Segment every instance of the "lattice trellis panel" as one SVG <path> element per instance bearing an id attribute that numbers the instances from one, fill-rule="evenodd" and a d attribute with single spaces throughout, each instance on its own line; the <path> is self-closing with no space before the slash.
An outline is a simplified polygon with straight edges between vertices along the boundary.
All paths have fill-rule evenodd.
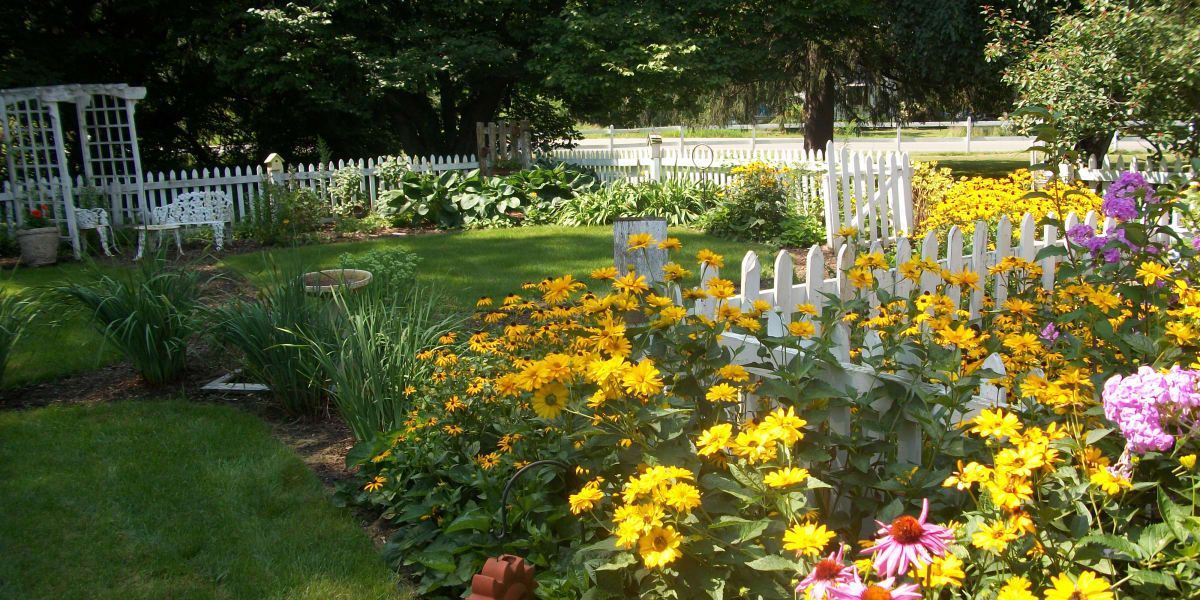
<path id="1" fill-rule="evenodd" d="M 75 221 L 75 187 L 72 180 L 60 111 L 61 103 L 75 103 L 81 149 L 79 161 L 83 166 L 86 185 L 98 187 L 109 199 L 110 210 L 119 219 L 133 210 L 144 211 L 143 182 L 134 116 L 135 102 L 145 97 L 146 89 L 122 84 L 86 84 L 0 90 L 0 114 L 7 151 L 8 178 L 18 199 L 13 207 L 19 224 L 30 206 L 45 204 L 53 206 L 53 218 L 65 231 L 77 258 L 80 254 L 79 236 Z"/>
<path id="2" fill-rule="evenodd" d="M 0 118 L 3 122 L 7 151 L 9 178 L 17 198 L 16 214 L 18 224 L 22 223 L 29 208 L 50 205 L 52 220 L 57 224 L 64 227 L 77 255 L 79 251 L 74 221 L 71 180 L 67 162 L 58 107 L 58 103 L 33 94 L 0 94 Z"/>
<path id="3" fill-rule="evenodd" d="M 87 181 L 92 185 L 99 187 L 109 199 L 111 214 L 115 223 L 121 224 L 127 215 L 141 213 L 145 222 L 145 210 L 143 180 L 134 114 L 135 99 L 109 94 L 95 94 L 75 104 L 80 125 L 83 151 L 83 165 Z"/>

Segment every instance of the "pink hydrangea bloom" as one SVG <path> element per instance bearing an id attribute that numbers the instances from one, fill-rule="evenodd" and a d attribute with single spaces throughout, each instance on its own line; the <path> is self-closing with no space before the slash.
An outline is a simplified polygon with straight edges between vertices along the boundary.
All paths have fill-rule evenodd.
<path id="1" fill-rule="evenodd" d="M 889 525 L 876 521 L 880 527 L 875 545 L 862 551 L 868 554 L 875 554 L 873 563 L 876 570 L 885 576 L 890 577 L 905 573 L 911 565 L 917 562 L 930 563 L 933 557 L 943 556 L 947 553 L 949 544 L 953 539 L 953 534 L 948 528 L 927 522 L 928 506 L 928 499 L 924 499 L 919 519 L 904 514 L 897 518 Z"/>
<path id="2" fill-rule="evenodd" d="M 795 590 L 796 594 L 806 593 L 804 597 L 814 600 L 824 600 L 835 587 L 857 584 L 862 585 L 857 568 L 844 564 L 843 553 L 845 548 L 839 548 L 837 552 L 817 562 L 810 573 L 798 584 Z"/>
<path id="3" fill-rule="evenodd" d="M 1105 383 L 1102 396 L 1105 416 L 1118 426 L 1132 453 L 1141 454 L 1151 451 L 1167 451 L 1174 445 L 1174 437 L 1168 429 L 1171 422 L 1189 427 L 1196 423 L 1196 409 L 1200 407 L 1200 388 L 1197 384 L 1200 372 L 1181 369 L 1177 366 L 1162 374 L 1149 366 L 1142 366 L 1136 373 L 1126 376 L 1114 376 Z"/>
<path id="4" fill-rule="evenodd" d="M 916 584 L 896 584 L 894 578 L 889 578 L 870 585 L 858 583 L 830 589 L 830 598 L 834 600 L 873 600 L 877 598 L 886 598 L 890 600 L 921 600 L 922 596 Z"/>

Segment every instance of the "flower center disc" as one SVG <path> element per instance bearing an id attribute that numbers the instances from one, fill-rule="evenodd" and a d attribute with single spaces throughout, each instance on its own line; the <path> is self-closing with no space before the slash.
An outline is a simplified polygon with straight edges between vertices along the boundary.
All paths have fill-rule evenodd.
<path id="1" fill-rule="evenodd" d="M 655 550 L 660 552 L 665 550 L 667 548 L 668 544 L 665 536 L 659 535 L 654 538 L 653 543 Z"/>
<path id="2" fill-rule="evenodd" d="M 878 586 L 871 586 L 865 590 L 861 596 L 862 600 L 891 600 L 892 598 L 890 591 Z"/>
<path id="3" fill-rule="evenodd" d="M 890 530 L 891 535 L 894 539 L 902 544 L 912 544 L 916 543 L 920 540 L 923 530 L 920 524 L 915 518 L 906 515 L 898 517 L 894 520 Z"/>
<path id="4" fill-rule="evenodd" d="M 822 580 L 831 580 L 839 574 L 843 568 L 843 565 L 836 561 L 828 559 L 824 559 L 817 563 L 814 570 L 816 578 Z"/>

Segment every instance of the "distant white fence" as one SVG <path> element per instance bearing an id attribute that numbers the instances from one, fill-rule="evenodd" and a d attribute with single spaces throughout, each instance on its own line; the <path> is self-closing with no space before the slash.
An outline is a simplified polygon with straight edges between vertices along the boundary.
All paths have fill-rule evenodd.
<path id="1" fill-rule="evenodd" d="M 277 183 L 291 182 L 313 191 L 326 202 L 331 201 L 329 192 L 333 175 L 340 170 L 353 167 L 360 170 L 360 188 L 373 206 L 384 187 L 376 174 L 378 166 L 389 158 L 381 157 L 373 159 L 331 162 L 327 164 L 301 164 L 285 166 L 280 174 L 271 175 L 263 165 L 240 167 L 146 173 L 143 185 L 145 206 L 136 204 L 137 194 L 127 193 L 137 186 L 132 183 L 111 189 L 90 187 L 83 177 L 75 177 L 73 188 L 75 206 L 79 206 L 93 188 L 109 210 L 114 226 L 140 223 L 143 214 L 156 207 L 170 203 L 180 194 L 199 191 L 218 191 L 226 193 L 234 202 L 235 221 L 243 220 L 252 209 L 254 197 L 260 193 L 269 176 Z M 456 156 L 432 156 L 412 159 L 411 170 L 424 172 L 467 171 L 479 168 L 475 156 Z M 22 202 L 16 201 L 24 196 L 22 188 L 12 189 L 7 183 L 0 186 L 0 222 L 21 223 Z M 40 183 L 56 187 L 57 180 Z"/>
<path id="2" fill-rule="evenodd" d="M 896 130 L 897 151 L 901 144 L 918 140 L 931 141 L 962 142 L 961 150 L 968 153 L 972 152 L 972 142 L 1000 140 L 1032 140 L 1027 136 L 979 136 L 974 133 L 974 127 L 994 127 L 1011 128 L 1011 122 L 999 120 L 976 121 L 970 117 L 963 121 L 935 121 L 900 123 L 895 122 L 861 123 L 835 122 L 835 129 L 843 129 L 850 125 L 865 130 Z M 686 132 L 698 130 L 723 130 L 750 131 L 750 137 L 745 139 L 751 152 L 757 150 L 759 144 L 770 143 L 772 138 L 758 139 L 758 131 L 800 130 L 804 124 L 798 123 L 754 123 L 704 126 L 690 126 L 680 125 L 634 128 L 615 128 L 611 124 L 608 128 L 581 130 L 582 135 L 602 135 L 608 137 L 608 150 L 615 150 L 617 135 L 632 133 L 658 134 L 663 136 L 665 144 L 669 142 L 682 152 L 687 146 Z M 924 137 L 906 137 L 902 135 L 903 129 L 926 129 L 947 127 L 964 128 L 964 136 Z M 860 141 L 873 142 L 887 141 L 887 138 L 873 137 L 837 137 L 839 143 Z"/>
<path id="3" fill-rule="evenodd" d="M 830 141 L 824 151 L 711 148 L 696 146 L 681 153 L 678 149 L 652 146 L 638 149 L 604 150 L 553 150 L 546 158 L 593 169 L 602 182 L 627 181 L 633 183 L 671 179 L 711 181 L 726 186 L 734 180 L 731 171 L 734 167 L 758 161 L 800 169 L 809 172 L 796 178 L 797 195 L 802 199 L 819 198 L 823 200 L 827 242 L 833 248 L 837 242 L 836 232 L 843 227 L 854 227 L 867 242 L 894 240 L 912 232 L 914 225 L 912 202 L 912 167 L 907 153 L 859 152 L 837 147 Z"/>
<path id="4" fill-rule="evenodd" d="M 1128 159 L 1119 155 L 1115 161 L 1106 156 L 1103 161 L 1097 162 L 1092 156 L 1086 167 L 1074 168 L 1069 165 L 1062 165 L 1060 176 L 1068 180 L 1079 180 L 1086 183 L 1092 188 L 1098 190 L 1106 188 L 1108 184 L 1120 177 L 1124 172 L 1139 172 L 1150 183 L 1160 185 L 1181 177 L 1187 181 L 1196 177 L 1196 173 L 1192 170 L 1191 165 L 1178 158 L 1172 161 L 1156 161 L 1134 157 Z M 1031 152 L 1031 164 L 1038 162 L 1037 156 Z"/>

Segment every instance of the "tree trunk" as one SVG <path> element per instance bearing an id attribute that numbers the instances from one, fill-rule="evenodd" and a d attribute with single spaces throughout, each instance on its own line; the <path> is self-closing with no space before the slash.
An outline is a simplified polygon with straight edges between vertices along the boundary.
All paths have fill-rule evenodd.
<path id="1" fill-rule="evenodd" d="M 1075 150 L 1081 152 L 1081 157 L 1084 163 L 1087 163 L 1089 157 L 1094 157 L 1097 164 L 1102 163 L 1112 139 L 1112 132 L 1100 132 L 1079 140 L 1078 140 L 1075 146 Z"/>
<path id="2" fill-rule="evenodd" d="M 804 83 L 805 99 L 805 110 L 804 133 L 805 147 L 810 150 L 824 150 L 828 142 L 833 139 L 834 127 L 835 85 L 833 74 L 823 65 L 822 54 L 817 48 L 809 49 L 807 60 L 807 76 Z"/>

